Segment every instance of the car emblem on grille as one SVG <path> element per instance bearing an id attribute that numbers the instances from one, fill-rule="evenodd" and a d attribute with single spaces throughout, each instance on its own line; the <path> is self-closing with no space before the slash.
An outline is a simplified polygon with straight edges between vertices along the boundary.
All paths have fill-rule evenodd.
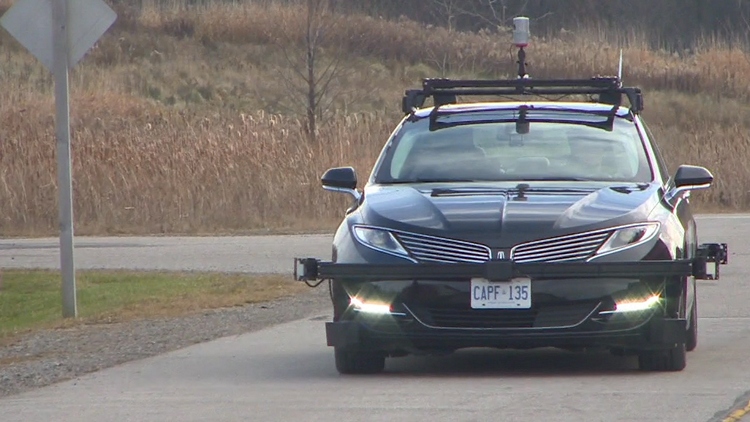
<path id="1" fill-rule="evenodd" d="M 503 250 L 497 252 L 496 260 L 502 260 L 506 259 L 505 251 L 501 251 Z"/>

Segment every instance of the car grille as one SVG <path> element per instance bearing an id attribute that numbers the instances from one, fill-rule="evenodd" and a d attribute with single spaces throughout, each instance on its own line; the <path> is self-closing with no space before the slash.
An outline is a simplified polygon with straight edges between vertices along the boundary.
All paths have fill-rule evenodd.
<path id="1" fill-rule="evenodd" d="M 405 248 L 411 253 L 414 258 L 424 262 L 461 263 L 481 263 L 490 260 L 490 249 L 485 245 L 452 239 L 397 232 L 395 235 Z"/>
<path id="2" fill-rule="evenodd" d="M 553 238 L 530 242 L 518 245 L 513 248 L 511 252 L 512 259 L 516 262 L 554 262 L 584 260 L 592 256 L 595 252 L 611 234 L 611 230 L 606 231 L 590 232 Z"/>
<path id="3" fill-rule="evenodd" d="M 586 301 L 582 302 L 560 305 L 539 305 L 530 309 L 474 309 L 468 306 L 462 307 L 415 306 L 407 307 L 423 324 L 438 328 L 494 329 L 547 328 L 576 326 L 583 321 L 599 306 L 599 302 Z"/>

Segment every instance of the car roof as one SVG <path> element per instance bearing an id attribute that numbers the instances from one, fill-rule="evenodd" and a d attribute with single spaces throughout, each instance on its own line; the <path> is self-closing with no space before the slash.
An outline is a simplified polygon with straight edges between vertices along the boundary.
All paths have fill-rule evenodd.
<path id="1" fill-rule="evenodd" d="M 503 101 L 501 102 L 477 102 L 441 105 L 439 108 L 441 114 L 454 112 L 458 113 L 506 110 L 516 110 L 522 107 L 528 107 L 529 110 L 540 110 L 573 112 L 580 111 L 581 113 L 602 112 L 612 111 L 613 105 L 611 104 L 598 103 L 547 101 L 531 101 L 527 102 L 513 101 Z M 434 107 L 428 107 L 417 110 L 414 114 L 420 118 L 429 116 Z M 624 117 L 630 115 L 629 107 L 619 106 L 615 116 Z"/>

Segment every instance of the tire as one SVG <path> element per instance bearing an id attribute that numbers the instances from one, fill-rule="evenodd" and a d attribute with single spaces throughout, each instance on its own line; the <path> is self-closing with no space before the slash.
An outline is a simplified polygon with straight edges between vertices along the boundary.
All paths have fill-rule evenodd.
<path id="1" fill-rule="evenodd" d="M 638 357 L 639 364 L 639 368 L 644 371 L 682 371 L 686 366 L 686 344 L 679 344 L 674 347 L 665 351 L 648 351 L 640 353 Z"/>
<path id="2" fill-rule="evenodd" d="M 334 350 L 336 370 L 341 374 L 373 374 L 383 372 L 385 365 L 385 354 L 381 352 L 362 351 L 346 349 L 335 347 Z"/>
<path id="3" fill-rule="evenodd" d="M 694 292 L 694 301 L 692 310 L 690 316 L 690 326 L 687 331 L 686 342 L 685 348 L 687 352 L 693 351 L 697 347 L 698 333 L 698 324 L 697 301 L 697 297 Z"/>

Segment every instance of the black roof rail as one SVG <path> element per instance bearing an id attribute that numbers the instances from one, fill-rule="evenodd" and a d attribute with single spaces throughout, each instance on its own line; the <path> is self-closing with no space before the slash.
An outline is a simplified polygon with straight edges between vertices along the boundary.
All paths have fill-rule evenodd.
<path id="1" fill-rule="evenodd" d="M 622 96 L 627 97 L 631 105 L 630 110 L 636 114 L 642 112 L 644 106 L 643 101 L 643 95 L 641 89 L 636 87 L 622 87 L 620 79 L 616 77 L 595 77 L 588 79 L 540 79 L 522 78 L 510 80 L 464 80 L 442 79 L 424 79 L 422 89 L 406 91 L 402 101 L 402 109 L 405 114 L 411 114 L 415 108 L 421 108 L 428 97 L 432 97 L 435 107 L 447 104 L 457 103 L 457 96 L 514 96 L 525 95 L 538 96 L 599 95 L 598 102 L 619 106 L 622 102 Z"/>

